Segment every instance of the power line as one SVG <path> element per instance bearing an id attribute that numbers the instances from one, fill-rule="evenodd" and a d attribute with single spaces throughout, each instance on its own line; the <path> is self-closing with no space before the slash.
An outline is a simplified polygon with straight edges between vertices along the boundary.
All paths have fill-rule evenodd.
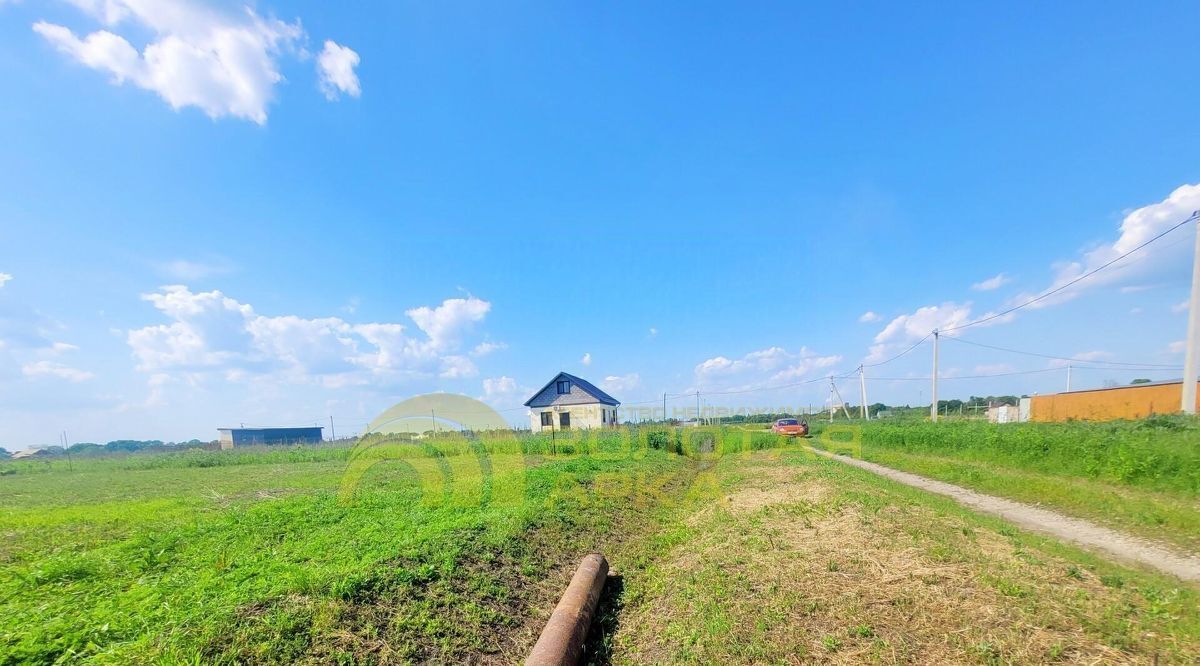
<path id="1" fill-rule="evenodd" d="M 1059 371 L 1065 368 L 1048 368 L 1044 369 L 986 374 L 954 376 L 950 377 L 946 376 L 940 376 L 938 380 L 943 381 L 967 379 L 975 379 L 1010 376 L 1042 373 Z M 913 377 L 874 377 L 868 376 L 868 379 L 883 381 L 930 381 L 931 376 Z"/>
<path id="2" fill-rule="evenodd" d="M 1060 286 L 1003 311 L 986 316 L 980 319 L 956 326 L 940 329 L 943 333 L 973 326 L 997 319 L 1042 300 L 1054 294 L 1062 291 L 1128 257 L 1170 233 L 1200 217 L 1199 211 L 1137 246 L 1129 251 L 1079 276 Z"/>
<path id="3" fill-rule="evenodd" d="M 903 351 L 883 361 L 877 362 L 875 363 L 863 364 L 863 367 L 876 367 L 884 365 L 893 361 L 911 352 L 923 343 L 934 334 L 931 332 L 923 337 L 911 346 Z"/>
<path id="4" fill-rule="evenodd" d="M 976 342 L 959 338 L 947 337 L 952 341 L 985 348 L 1047 359 L 1089 363 L 1096 365 L 1130 366 L 1139 368 L 1154 367 L 1177 369 L 1182 369 L 1181 366 L 1163 364 L 1123 362 L 1115 361 L 1090 360 L 1058 356 L 1024 351 Z"/>

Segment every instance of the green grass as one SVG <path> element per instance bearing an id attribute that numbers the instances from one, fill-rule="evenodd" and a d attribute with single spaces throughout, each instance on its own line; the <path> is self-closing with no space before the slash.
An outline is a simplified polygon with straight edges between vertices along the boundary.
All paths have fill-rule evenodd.
<path id="1" fill-rule="evenodd" d="M 777 447 L 798 446 L 765 433 L 731 429 L 720 432 L 644 430 L 583 440 L 563 437 L 378 444 L 366 449 L 327 447 L 271 448 L 9 463 L 0 488 L 0 664 L 518 662 L 524 657 L 581 556 L 595 549 L 608 554 L 621 583 L 608 590 L 588 654 L 592 662 L 778 662 L 789 658 L 867 661 L 948 649 L 957 660 L 1012 661 L 1090 656 L 1182 659 L 1197 647 L 1196 592 L 1169 579 L 1126 569 L 863 472 L 794 452 L 771 457 Z M 985 632 L 967 626 L 950 647 L 920 631 L 939 610 L 920 595 L 945 583 L 939 570 L 956 567 L 960 587 L 946 587 L 946 605 L 986 596 L 1005 624 Z M 1029 625 L 1054 636 L 1036 655 L 1020 641 Z M 783 484 L 794 495 L 753 509 L 755 500 Z M 723 503 L 749 489 L 752 510 L 737 510 Z M 943 621 L 966 622 L 974 608 L 951 607 Z M 772 476 L 778 466 L 801 475 L 795 483 Z M 1118 486 L 1127 493 L 1167 493 L 1128 483 Z"/>
<path id="2" fill-rule="evenodd" d="M 1106 483 L 1197 497 L 1200 493 L 1200 418 L 1163 416 L 1138 421 L 995 424 L 979 421 L 951 420 L 937 423 L 902 421 L 898 422 L 878 421 L 861 424 L 863 443 L 879 449 L 899 450 L 909 453 L 947 456 L 1051 475 L 1090 479 Z"/>
<path id="3" fill-rule="evenodd" d="M 855 426 L 862 447 L 852 452 L 869 461 L 996 495 L 1052 508 L 1142 536 L 1163 540 L 1193 551 L 1200 551 L 1200 419 L 1181 417 L 1158 417 L 1137 422 L 1036 424 L 992 424 L 975 421 L 951 421 L 934 424 L 913 421 L 877 422 Z M 855 432 L 842 430 L 837 439 L 849 439 Z M 812 443 L 825 447 L 819 431 Z"/>
<path id="4" fill-rule="evenodd" d="M 626 451 L 614 442 L 555 443 L 553 454 L 537 439 L 522 442 L 440 443 L 429 449 L 437 455 L 379 462 L 366 471 L 348 503 L 338 500 L 350 450 L 333 448 L 207 452 L 101 459 L 15 466 L 0 482 L 0 664 L 51 663 L 269 663 L 496 659 L 515 662 L 528 647 L 529 623 L 543 621 L 570 569 L 587 550 L 638 534 L 662 490 L 691 473 L 688 459 L 659 450 Z M 453 472 L 456 483 L 427 486 L 430 469 Z M 486 448 L 491 475 L 472 474 Z"/>
<path id="5" fill-rule="evenodd" d="M 624 619 L 613 640 L 613 663 L 776 663 L 839 660 L 849 663 L 935 663 L 1134 662 L 1191 663 L 1200 653 L 1200 619 L 1197 591 L 1173 578 L 1122 567 L 1056 541 L 1017 530 L 1001 520 L 973 513 L 952 502 L 832 461 L 788 451 L 781 456 L 759 453 L 722 459 L 710 470 L 718 493 L 712 498 L 681 505 L 669 528 L 616 554 L 616 566 L 625 573 Z"/>

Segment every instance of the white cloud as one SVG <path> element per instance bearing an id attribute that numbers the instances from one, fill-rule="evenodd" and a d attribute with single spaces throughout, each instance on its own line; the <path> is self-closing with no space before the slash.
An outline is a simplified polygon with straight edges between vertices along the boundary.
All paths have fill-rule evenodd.
<path id="1" fill-rule="evenodd" d="M 217 291 L 195 293 L 183 286 L 170 286 L 142 296 L 171 321 L 128 331 L 127 341 L 141 371 L 153 374 L 218 375 L 235 382 L 253 376 L 271 376 L 281 380 L 339 386 L 399 382 L 420 378 L 462 379 L 478 374 L 470 358 L 457 352 L 464 332 L 487 313 L 491 304 L 476 298 L 447 300 L 437 307 L 419 307 L 407 312 L 425 336 L 413 338 L 400 323 L 349 323 L 337 317 L 305 318 L 291 315 L 266 316 L 256 313 L 253 308 Z"/>
<path id="2" fill-rule="evenodd" d="M 882 316 L 872 311 L 867 311 L 861 315 L 857 320 L 861 323 L 871 323 L 879 321 L 882 319 Z"/>
<path id="3" fill-rule="evenodd" d="M 989 291 L 997 289 L 1011 282 L 1011 278 L 1003 273 L 999 274 L 971 285 L 971 289 L 978 291 Z"/>
<path id="4" fill-rule="evenodd" d="M 0 289 L 9 281 L 13 279 L 13 275 L 5 273 L 0 273 Z"/>
<path id="5" fill-rule="evenodd" d="M 484 393 L 484 399 L 491 400 L 501 399 L 518 393 L 519 388 L 515 379 L 507 376 L 502 376 L 493 378 L 486 378 L 482 380 L 482 384 Z"/>
<path id="6" fill-rule="evenodd" d="M 888 323 L 874 338 L 875 343 L 869 347 L 869 353 L 862 361 L 867 364 L 879 363 L 903 351 L 913 343 L 927 336 L 936 328 L 942 331 L 943 336 L 955 336 L 959 331 L 945 330 L 993 316 L 993 312 L 987 312 L 977 318 L 972 318 L 972 306 L 970 302 L 964 303 L 946 302 L 941 304 L 922 307 L 911 313 L 898 316 Z M 982 326 L 990 326 L 1010 322 L 1016 316 L 1011 313 L 978 324 Z"/>
<path id="7" fill-rule="evenodd" d="M 999 363 L 995 364 L 983 364 L 975 366 L 973 370 L 973 374 L 978 375 L 985 375 L 1009 373 L 1014 371 L 1014 367 L 1009 364 L 1005 363 Z"/>
<path id="8" fill-rule="evenodd" d="M 650 327 L 648 333 L 649 337 L 654 338 L 658 335 L 659 330 L 655 327 Z"/>
<path id="9" fill-rule="evenodd" d="M 447 299 L 435 309 L 424 306 L 408 310 L 406 313 L 429 338 L 431 344 L 436 350 L 457 346 L 462 335 L 468 331 L 474 323 L 483 320 L 492 305 L 488 302 L 472 296 L 466 298 Z"/>
<path id="10" fill-rule="evenodd" d="M 360 57 L 354 50 L 336 43 L 331 40 L 326 40 L 322 51 L 317 58 L 317 65 L 319 77 L 319 87 L 328 100 L 337 100 L 343 93 L 356 98 L 361 95 L 361 85 L 354 68 L 360 63 Z"/>
<path id="11" fill-rule="evenodd" d="M 1124 294 L 1128 294 L 1137 293 L 1150 290 L 1157 288 L 1162 285 L 1144 284 L 1137 285 L 1132 285 L 1124 286 L 1119 289 L 1119 293 Z"/>
<path id="12" fill-rule="evenodd" d="M 488 341 L 484 341 L 475 346 L 470 353 L 471 356 L 478 358 L 486 356 L 496 351 L 502 350 L 507 348 L 506 343 L 496 343 Z"/>
<path id="13" fill-rule="evenodd" d="M 590 352 L 588 352 L 583 355 L 580 361 L 584 366 L 590 366 L 592 359 Z"/>
<path id="14" fill-rule="evenodd" d="M 620 376 L 608 376 L 603 379 L 600 384 L 600 388 L 607 392 L 611 393 L 616 392 L 631 391 L 640 386 L 640 377 L 638 373 L 630 373 Z"/>
<path id="15" fill-rule="evenodd" d="M 1124 217 L 1116 240 L 1101 244 L 1085 252 L 1078 259 L 1055 264 L 1056 275 L 1050 285 L 1041 294 L 1063 286 L 1082 275 L 1129 252 L 1187 218 L 1194 211 L 1200 209 L 1200 184 L 1180 186 L 1162 201 L 1133 210 Z M 1178 238 L 1173 242 L 1168 238 L 1146 247 L 1130 258 L 1123 260 L 1067 289 L 1031 305 L 1032 308 L 1041 308 L 1067 301 L 1089 289 L 1144 278 L 1151 273 L 1185 268 L 1189 266 L 1191 242 L 1183 242 L 1194 238 L 1194 225 L 1187 226 L 1174 234 Z M 1029 300 L 1037 294 L 1022 294 L 1012 300 L 1014 304 Z"/>
<path id="16" fill-rule="evenodd" d="M 819 355 L 804 347 L 794 353 L 776 345 L 769 348 L 751 352 L 738 359 L 719 356 L 708 359 L 694 367 L 695 380 L 698 386 L 713 388 L 739 388 L 794 380 L 810 374 L 815 370 L 829 368 L 843 360 L 840 355 Z"/>
<path id="17" fill-rule="evenodd" d="M 81 36 L 65 26 L 38 20 L 32 29 L 63 53 L 86 66 L 109 74 L 114 85 L 130 84 L 154 92 L 176 110 L 195 106 L 214 119 L 226 116 L 247 119 L 262 125 L 267 119 L 267 110 L 275 95 L 275 86 L 283 80 L 279 65 L 282 56 L 306 57 L 303 45 L 306 36 L 298 20 L 291 23 L 260 16 L 248 6 L 240 12 L 225 11 L 187 0 L 70 0 L 106 28 Z M 148 36 L 146 45 L 139 51 L 125 35 Z M 343 76 L 336 85 L 351 83 Z"/>
<path id="18" fill-rule="evenodd" d="M 1177 354 L 1183 354 L 1186 350 L 1186 341 L 1184 340 L 1170 342 L 1166 350 L 1170 353 Z"/>
<path id="19" fill-rule="evenodd" d="M 961 325 L 971 320 L 971 303 L 958 304 L 951 301 L 938 305 L 921 307 L 911 314 L 903 314 L 893 319 L 875 336 L 876 344 L 916 340 L 924 337 L 936 329 L 943 329 Z"/>
<path id="20" fill-rule="evenodd" d="M 1189 305 L 1189 301 L 1185 300 L 1174 305 L 1170 307 L 1171 312 L 1176 314 L 1183 313 L 1187 312 Z"/>
<path id="21" fill-rule="evenodd" d="M 441 379 L 459 379 L 473 377 L 478 374 L 477 368 L 469 358 L 459 355 L 447 355 L 442 360 L 442 367 L 438 375 Z"/>
<path id="22" fill-rule="evenodd" d="M 45 360 L 24 364 L 21 369 L 23 374 L 27 377 L 39 377 L 48 376 L 66 380 L 75 383 L 86 381 L 94 377 L 93 373 L 68 366 L 61 363 Z"/>

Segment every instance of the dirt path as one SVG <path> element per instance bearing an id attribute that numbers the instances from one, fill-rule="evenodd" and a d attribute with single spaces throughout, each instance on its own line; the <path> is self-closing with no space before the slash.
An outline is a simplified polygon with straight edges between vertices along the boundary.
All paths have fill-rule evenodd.
<path id="1" fill-rule="evenodd" d="M 896 470 L 873 463 L 814 449 L 808 449 L 818 455 L 860 468 L 909 486 L 952 498 L 961 504 L 981 512 L 1001 517 L 1025 529 L 1057 538 L 1122 560 L 1140 563 L 1189 581 L 1200 581 L 1200 557 L 1178 553 L 1145 540 L 1099 526 L 1093 523 L 1014 501 L 978 493 L 955 485 Z"/>

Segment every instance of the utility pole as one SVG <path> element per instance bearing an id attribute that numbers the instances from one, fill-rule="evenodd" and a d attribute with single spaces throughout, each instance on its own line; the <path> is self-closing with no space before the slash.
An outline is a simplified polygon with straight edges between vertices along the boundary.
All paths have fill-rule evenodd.
<path id="1" fill-rule="evenodd" d="M 831 390 L 836 397 L 838 402 L 841 406 L 848 421 L 851 419 L 850 415 L 843 399 L 840 395 L 840 392 L 837 388 L 832 375 L 830 375 Z M 833 406 L 831 404 L 831 421 L 832 419 Z"/>
<path id="2" fill-rule="evenodd" d="M 934 329 L 933 334 L 934 338 L 933 359 L 931 399 L 931 421 L 936 423 L 938 420 L 938 399 L 937 395 L 938 381 L 938 365 L 939 343 L 939 331 Z"/>
<path id="3" fill-rule="evenodd" d="M 334 421 L 332 415 L 330 416 L 331 442 L 336 440 L 336 432 L 334 426 Z"/>
<path id="4" fill-rule="evenodd" d="M 700 393 L 698 390 L 696 393 L 696 406 L 697 412 L 696 416 L 697 426 L 700 422 Z"/>
<path id="5" fill-rule="evenodd" d="M 63 448 L 68 460 L 69 471 L 73 471 L 73 463 L 69 449 L 69 441 L 65 429 L 62 434 Z"/>
<path id="6" fill-rule="evenodd" d="M 860 389 L 862 406 L 861 407 L 861 415 L 864 420 L 869 420 L 869 413 L 867 405 L 867 397 L 866 390 L 864 366 L 860 364 L 859 370 L 860 380 Z"/>
<path id="7" fill-rule="evenodd" d="M 667 395 L 664 391 L 663 396 L 663 418 L 664 426 L 667 422 Z"/>
<path id="8" fill-rule="evenodd" d="M 1071 364 L 1067 364 L 1066 385 L 1066 391 L 1071 393 L 1072 387 L 1072 368 Z"/>
<path id="9" fill-rule="evenodd" d="M 1200 211 L 1192 213 L 1197 219 L 1197 233 L 1190 300 L 1182 393 L 1182 411 L 1187 414 L 1196 414 L 1196 404 L 1197 376 L 1200 371 Z"/>

